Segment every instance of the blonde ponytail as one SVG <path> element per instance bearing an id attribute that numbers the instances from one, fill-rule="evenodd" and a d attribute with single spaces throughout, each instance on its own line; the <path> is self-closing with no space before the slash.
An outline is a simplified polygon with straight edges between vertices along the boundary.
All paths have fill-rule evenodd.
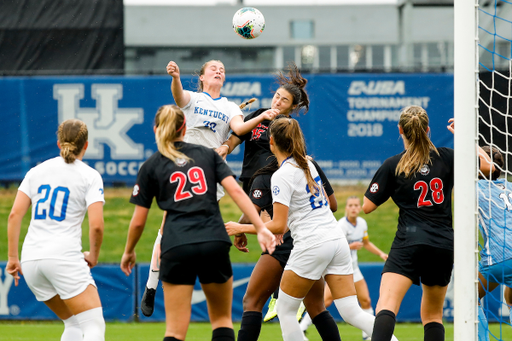
<path id="1" fill-rule="evenodd" d="M 425 110 L 419 106 L 409 106 L 402 110 L 399 122 L 399 126 L 402 128 L 404 138 L 408 141 L 409 145 L 404 154 L 397 165 L 395 174 L 399 175 L 403 173 L 407 179 L 419 171 L 423 165 L 432 164 L 430 153 L 433 149 L 439 156 L 439 153 L 427 134 L 429 119 Z"/>
<path id="2" fill-rule="evenodd" d="M 184 128 L 186 124 L 185 116 L 181 110 L 181 109 L 174 105 L 164 105 L 158 109 L 155 118 L 156 133 L 155 136 L 158 149 L 160 153 L 174 162 L 178 159 L 190 160 L 190 158 L 176 149 L 174 143 L 177 138 L 181 136 L 181 132 Z"/>
<path id="3" fill-rule="evenodd" d="M 75 119 L 70 119 L 63 122 L 59 125 L 57 134 L 59 143 L 61 148 L 60 153 L 66 163 L 70 164 L 74 162 L 79 154 L 81 153 L 84 146 L 88 139 L 88 132 L 87 127 L 85 123 L 79 120 Z"/>

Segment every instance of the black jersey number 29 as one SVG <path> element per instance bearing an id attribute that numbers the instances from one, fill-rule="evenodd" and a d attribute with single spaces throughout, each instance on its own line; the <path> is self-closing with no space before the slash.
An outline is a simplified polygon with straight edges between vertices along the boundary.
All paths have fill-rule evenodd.
<path id="1" fill-rule="evenodd" d="M 443 183 L 440 178 L 433 178 L 428 185 L 425 181 L 417 181 L 414 185 L 414 190 L 421 190 L 418 200 L 417 206 L 418 208 L 423 207 L 428 207 L 433 206 L 432 200 L 436 204 L 440 204 L 444 202 Z M 427 199 L 426 198 L 430 188 L 432 201 Z"/>
<path id="2" fill-rule="evenodd" d="M 174 197 L 175 202 L 189 199 L 193 197 L 193 195 L 190 191 L 184 190 L 187 180 L 196 185 L 190 188 L 193 193 L 197 195 L 204 195 L 207 191 L 207 185 L 203 169 L 199 167 L 193 167 L 188 170 L 186 175 L 184 172 L 178 171 L 171 174 L 170 181 L 172 183 L 178 183 Z"/>

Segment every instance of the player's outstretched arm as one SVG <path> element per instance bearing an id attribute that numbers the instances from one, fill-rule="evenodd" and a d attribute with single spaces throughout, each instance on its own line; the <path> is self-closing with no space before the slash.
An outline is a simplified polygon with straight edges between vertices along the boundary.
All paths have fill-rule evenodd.
<path id="1" fill-rule="evenodd" d="M 6 266 L 6 271 L 14 277 L 16 287 L 22 274 L 18 251 L 19 245 L 19 239 L 22 220 L 31 205 L 31 200 L 23 191 L 18 191 L 11 211 L 8 218 L 8 225 L 7 229 L 8 239 L 8 262 Z"/>
<path id="2" fill-rule="evenodd" d="M 376 205 L 369 199 L 365 196 L 363 200 L 363 204 L 362 209 L 366 215 L 372 212 L 379 207 Z"/>
<path id="3" fill-rule="evenodd" d="M 260 123 L 265 120 L 272 120 L 281 112 L 277 109 L 269 109 L 260 115 L 249 120 L 244 123 L 243 116 L 238 115 L 232 118 L 230 122 L 230 126 L 233 131 L 239 136 L 246 134 L 256 127 Z"/>
<path id="4" fill-rule="evenodd" d="M 384 260 L 387 260 L 388 256 L 388 254 L 387 254 L 381 250 L 368 239 L 370 238 L 363 238 L 363 245 L 365 249 L 378 256 Z"/>
<path id="5" fill-rule="evenodd" d="M 216 152 L 225 160 L 227 155 L 232 153 L 232 152 L 236 147 L 242 143 L 242 140 L 240 139 L 236 136 L 232 134 L 229 138 L 229 139 L 224 142 L 220 147 L 216 149 Z"/>
<path id="6" fill-rule="evenodd" d="M 125 275 L 129 276 L 132 270 L 135 265 L 136 259 L 135 247 L 139 240 L 141 236 L 144 229 L 148 214 L 149 209 L 141 206 L 136 205 L 135 210 L 130 223 L 125 249 L 122 258 L 120 266 Z"/>
<path id="7" fill-rule="evenodd" d="M 186 106 L 190 101 L 190 94 L 184 91 L 180 78 L 180 71 L 178 65 L 174 61 L 170 61 L 166 68 L 168 74 L 172 77 L 171 90 L 175 101 L 178 107 L 182 108 Z"/>
<path id="8" fill-rule="evenodd" d="M 89 239 L 90 247 L 89 252 L 84 252 L 84 257 L 90 268 L 92 268 L 97 265 L 99 257 L 100 249 L 102 243 L 104 230 L 103 207 L 103 202 L 96 202 L 88 206 L 89 230 Z"/>

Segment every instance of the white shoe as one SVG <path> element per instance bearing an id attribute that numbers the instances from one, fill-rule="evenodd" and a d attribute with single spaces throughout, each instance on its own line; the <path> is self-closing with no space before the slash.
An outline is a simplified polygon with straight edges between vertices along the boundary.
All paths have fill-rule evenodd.
<path id="1" fill-rule="evenodd" d="M 303 334 L 303 341 L 309 341 L 309 340 L 306 335 L 306 331 L 304 331 Z"/>

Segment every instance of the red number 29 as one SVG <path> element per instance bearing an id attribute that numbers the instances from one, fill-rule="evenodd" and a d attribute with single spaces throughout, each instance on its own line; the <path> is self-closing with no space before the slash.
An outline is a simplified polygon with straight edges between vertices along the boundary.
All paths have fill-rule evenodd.
<path id="1" fill-rule="evenodd" d="M 430 189 L 432 192 L 431 196 L 432 200 L 425 200 L 429 189 L 429 185 L 424 181 L 419 181 L 414 184 L 414 190 L 421 190 L 418 200 L 417 207 L 422 207 L 424 206 L 429 207 L 433 205 L 432 201 L 436 204 L 440 204 L 444 202 L 443 183 L 440 178 L 433 178 L 430 182 Z"/>
<path id="2" fill-rule="evenodd" d="M 172 174 L 170 178 L 171 183 L 179 182 L 174 196 L 175 203 L 176 202 L 192 198 L 193 196 L 191 192 L 184 190 L 184 188 L 187 182 L 187 174 L 188 176 L 188 180 L 192 183 L 197 185 L 190 188 L 195 195 L 204 195 L 207 191 L 207 184 L 205 178 L 204 171 L 199 167 L 191 167 L 188 171 L 186 176 L 184 172 L 177 171 Z"/>

